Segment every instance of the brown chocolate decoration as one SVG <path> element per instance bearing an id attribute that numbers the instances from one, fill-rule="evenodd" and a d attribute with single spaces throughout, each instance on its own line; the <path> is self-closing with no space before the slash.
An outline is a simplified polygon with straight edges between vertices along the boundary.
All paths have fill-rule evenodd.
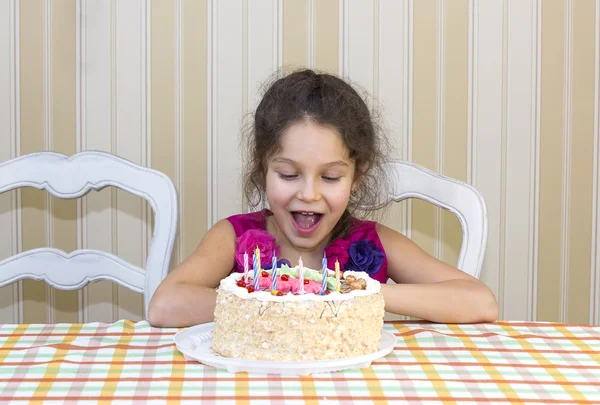
<path id="1" fill-rule="evenodd" d="M 366 280 L 365 280 L 361 278 L 354 281 L 348 283 L 351 289 L 354 290 L 365 290 L 366 288 Z"/>

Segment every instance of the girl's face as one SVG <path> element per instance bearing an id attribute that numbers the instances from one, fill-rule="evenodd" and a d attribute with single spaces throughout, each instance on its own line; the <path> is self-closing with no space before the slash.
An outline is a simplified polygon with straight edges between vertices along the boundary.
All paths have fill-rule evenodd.
<path id="1" fill-rule="evenodd" d="M 355 164 L 349 157 L 349 153 L 338 132 L 334 129 L 308 121 L 303 121 L 290 126 L 282 135 L 280 141 L 281 151 L 269 159 L 266 180 L 266 189 L 267 199 L 274 216 L 280 239 L 282 235 L 286 240 L 278 240 L 279 244 L 288 243 L 290 247 L 300 251 L 313 251 L 324 244 L 346 208 L 354 182 Z"/>

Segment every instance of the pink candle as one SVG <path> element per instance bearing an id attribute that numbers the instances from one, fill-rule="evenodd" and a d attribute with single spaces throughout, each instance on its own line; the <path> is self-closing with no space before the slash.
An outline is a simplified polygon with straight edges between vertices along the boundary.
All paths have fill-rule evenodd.
<path id="1" fill-rule="evenodd" d="M 247 252 L 245 252 L 244 255 L 244 280 L 245 284 L 248 284 L 248 278 L 249 264 L 249 260 Z"/>
<path id="2" fill-rule="evenodd" d="M 303 262 L 300 256 L 299 259 L 298 263 L 299 267 L 298 275 L 299 283 L 299 291 L 297 291 L 301 294 L 303 294 L 305 293 L 304 289 L 304 285 Z"/>

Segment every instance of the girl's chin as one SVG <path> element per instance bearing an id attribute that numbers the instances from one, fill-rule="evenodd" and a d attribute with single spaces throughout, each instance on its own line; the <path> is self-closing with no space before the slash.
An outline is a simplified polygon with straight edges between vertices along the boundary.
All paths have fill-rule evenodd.
<path id="1" fill-rule="evenodd" d="M 292 230 L 291 234 L 287 238 L 294 246 L 297 250 L 310 252 L 314 251 L 319 248 L 324 247 L 323 244 L 327 239 L 328 233 L 316 232 L 308 236 L 304 235 L 300 235 Z"/>

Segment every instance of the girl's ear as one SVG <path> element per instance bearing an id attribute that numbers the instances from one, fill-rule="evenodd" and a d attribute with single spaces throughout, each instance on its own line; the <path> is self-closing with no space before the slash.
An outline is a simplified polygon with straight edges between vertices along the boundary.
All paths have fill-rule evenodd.
<path id="1" fill-rule="evenodd" d="M 359 179 L 355 179 L 351 187 L 351 191 L 350 193 L 352 197 L 354 197 L 358 194 L 357 193 L 360 186 L 360 181 Z"/>
<path id="2" fill-rule="evenodd" d="M 367 165 L 363 163 L 361 166 L 356 165 L 353 178 L 354 177 L 351 188 L 351 196 L 354 196 L 353 197 L 357 195 L 361 185 L 363 179 L 363 175 L 365 171 Z"/>

